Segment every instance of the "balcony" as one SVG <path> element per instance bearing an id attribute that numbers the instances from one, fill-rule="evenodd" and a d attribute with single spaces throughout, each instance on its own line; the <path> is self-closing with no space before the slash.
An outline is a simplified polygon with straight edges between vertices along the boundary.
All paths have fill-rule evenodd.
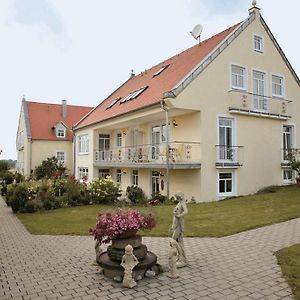
<path id="1" fill-rule="evenodd" d="M 220 145 L 216 145 L 216 154 L 217 158 L 216 165 L 217 168 L 237 168 L 241 166 L 242 166 L 242 152 L 243 146 L 232 146 Z"/>
<path id="2" fill-rule="evenodd" d="M 201 154 L 200 143 L 194 142 L 189 143 L 181 142 L 173 142 L 169 144 L 169 151 L 167 151 L 167 147 L 165 143 L 157 144 L 151 144 L 139 145 L 135 147 L 122 147 L 105 150 L 98 150 L 94 151 L 94 165 L 104 167 L 123 167 L 146 168 L 167 168 L 167 163 L 170 169 L 184 169 L 201 168 Z M 168 162 L 167 162 L 167 152 L 169 156 Z"/>
<path id="3" fill-rule="evenodd" d="M 287 120 L 292 117 L 291 112 L 292 112 L 291 103 L 292 101 L 284 99 L 257 95 L 244 91 L 236 90 L 232 90 L 228 92 L 229 98 L 229 105 L 228 109 L 230 113 L 235 114 L 240 114 L 252 116 L 269 118 L 283 120 Z"/>

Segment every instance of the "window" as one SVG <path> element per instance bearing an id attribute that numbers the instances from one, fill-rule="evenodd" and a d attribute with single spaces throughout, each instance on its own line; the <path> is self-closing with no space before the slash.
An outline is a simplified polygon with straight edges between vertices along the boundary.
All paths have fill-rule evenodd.
<path id="1" fill-rule="evenodd" d="M 233 187 L 233 179 L 234 177 L 232 172 L 224 172 L 220 173 L 219 172 L 218 187 L 218 192 L 220 196 L 227 196 L 232 195 L 234 190 Z"/>
<path id="2" fill-rule="evenodd" d="M 289 170 L 283 170 L 283 183 L 286 184 L 293 184 L 294 182 L 293 171 L 288 169 Z"/>
<path id="3" fill-rule="evenodd" d="M 234 151 L 232 145 L 233 147 L 233 119 L 227 118 L 222 118 L 219 118 L 219 142 L 218 149 L 219 147 L 218 156 L 218 160 L 234 160 Z"/>
<path id="4" fill-rule="evenodd" d="M 110 170 L 108 169 L 99 169 L 99 178 L 104 178 L 104 179 L 110 176 Z"/>
<path id="5" fill-rule="evenodd" d="M 20 150 L 24 148 L 24 131 L 20 131 L 18 134 L 17 139 L 17 150 Z"/>
<path id="6" fill-rule="evenodd" d="M 152 194 L 156 194 L 160 193 L 160 172 L 156 171 L 152 171 L 151 181 L 152 187 Z"/>
<path id="7" fill-rule="evenodd" d="M 293 149 L 294 145 L 294 129 L 292 125 L 283 125 L 283 160 L 288 160 L 288 156 L 291 150 Z"/>
<path id="8" fill-rule="evenodd" d="M 109 109 L 115 105 L 121 98 L 122 97 L 119 97 L 115 99 L 115 101 L 114 99 L 112 103 L 108 105 L 106 109 Z"/>
<path id="9" fill-rule="evenodd" d="M 122 147 L 122 133 L 117 133 L 117 147 Z"/>
<path id="10" fill-rule="evenodd" d="M 254 50 L 258 52 L 262 52 L 264 51 L 263 42 L 263 38 L 261 36 L 255 35 L 254 36 Z"/>
<path id="11" fill-rule="evenodd" d="M 267 110 L 267 105 L 266 90 L 266 74 L 262 72 L 258 71 L 253 71 L 253 89 L 254 109 L 259 110 Z"/>
<path id="12" fill-rule="evenodd" d="M 121 169 L 117 169 L 116 172 L 116 182 L 120 184 L 121 184 L 122 176 L 122 170 Z"/>
<path id="13" fill-rule="evenodd" d="M 166 65 L 161 67 L 152 77 L 155 77 L 162 73 L 164 70 L 170 66 L 170 64 L 168 64 Z"/>
<path id="14" fill-rule="evenodd" d="M 231 80 L 232 88 L 237 89 L 241 89 L 245 90 L 246 88 L 246 70 L 245 68 L 240 66 L 232 65 L 231 68 Z"/>
<path id="15" fill-rule="evenodd" d="M 139 185 L 138 178 L 138 170 L 132 170 L 132 185 L 136 185 L 137 186 Z"/>
<path id="16" fill-rule="evenodd" d="M 57 131 L 57 137 L 65 137 L 66 135 L 66 129 L 60 128 L 58 128 Z"/>
<path id="17" fill-rule="evenodd" d="M 169 139 L 170 141 L 170 123 L 168 127 L 164 124 L 163 125 L 153 126 L 152 129 L 151 137 L 152 151 L 152 159 L 159 159 L 159 155 L 160 151 L 161 143 L 166 143 L 166 138 L 167 132 L 168 130 Z"/>
<path id="18" fill-rule="evenodd" d="M 148 86 L 145 86 L 141 88 L 132 92 L 123 99 L 119 102 L 121 103 L 124 103 L 125 102 L 136 98 L 148 88 Z"/>
<path id="19" fill-rule="evenodd" d="M 80 180 L 84 179 L 85 181 L 88 180 L 88 168 L 86 167 L 79 167 L 78 170 L 78 176 L 79 180 Z"/>
<path id="20" fill-rule="evenodd" d="M 66 156 L 65 151 L 56 151 L 56 157 L 58 161 L 58 162 L 65 163 L 66 163 Z"/>
<path id="21" fill-rule="evenodd" d="M 78 153 L 83 154 L 85 154 L 89 152 L 89 141 L 88 134 L 83 134 L 85 135 L 79 135 L 78 138 Z"/>
<path id="22" fill-rule="evenodd" d="M 276 75 L 272 75 L 272 96 L 279 97 L 283 97 L 283 77 L 278 76 Z"/>

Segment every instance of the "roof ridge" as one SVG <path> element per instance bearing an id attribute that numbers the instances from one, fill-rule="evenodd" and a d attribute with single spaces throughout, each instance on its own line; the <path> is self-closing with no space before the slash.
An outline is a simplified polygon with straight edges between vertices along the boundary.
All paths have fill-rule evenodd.
<path id="1" fill-rule="evenodd" d="M 35 104 L 50 105 L 57 105 L 61 106 L 61 103 L 53 103 L 45 102 L 31 101 L 25 100 L 25 102 Z M 68 107 L 72 106 L 73 107 L 78 107 L 93 108 L 93 106 L 78 105 L 74 104 L 67 104 Z"/>

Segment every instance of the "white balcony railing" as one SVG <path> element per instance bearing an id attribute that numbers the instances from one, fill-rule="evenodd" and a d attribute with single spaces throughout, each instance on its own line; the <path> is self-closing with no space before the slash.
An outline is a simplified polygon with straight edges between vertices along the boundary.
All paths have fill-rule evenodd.
<path id="1" fill-rule="evenodd" d="M 217 158 L 216 163 L 217 166 L 232 166 L 236 165 L 237 166 L 241 166 L 242 164 L 242 152 L 243 146 L 234 146 L 220 145 L 216 145 L 216 154 Z"/>
<path id="2" fill-rule="evenodd" d="M 169 152 L 169 161 L 171 164 L 178 163 L 191 163 L 193 162 L 200 163 L 201 156 L 200 151 L 200 143 L 194 143 L 173 142 L 169 144 L 169 151 L 167 151 L 167 147 L 165 143 L 157 144 L 151 144 L 139 145 L 135 147 L 122 147 L 104 150 L 94 150 L 94 161 L 97 162 L 125 163 L 132 163 L 136 164 L 141 163 L 166 163 L 167 157 L 167 152 Z"/>
<path id="3" fill-rule="evenodd" d="M 273 118 L 285 120 L 290 119 L 292 114 L 292 110 L 291 105 L 292 101 L 286 99 L 269 97 L 257 95 L 244 91 L 235 90 L 231 90 L 228 94 L 229 106 L 228 108 L 230 113 L 251 115 L 256 116 Z"/>

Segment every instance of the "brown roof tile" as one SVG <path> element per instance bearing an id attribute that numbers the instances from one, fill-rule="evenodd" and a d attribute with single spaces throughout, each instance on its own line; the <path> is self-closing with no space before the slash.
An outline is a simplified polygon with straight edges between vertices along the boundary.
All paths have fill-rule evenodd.
<path id="1" fill-rule="evenodd" d="M 91 111 L 92 107 L 77 106 L 71 105 L 67 105 L 67 117 L 63 119 L 61 112 L 62 104 L 55 104 L 25 101 L 28 109 L 29 123 L 30 128 L 31 132 L 31 138 L 35 140 L 72 140 L 73 134 L 71 130 L 74 125 L 89 112 Z M 53 128 L 58 122 L 63 122 L 68 128 L 66 138 L 57 138 L 55 132 Z"/>
<path id="2" fill-rule="evenodd" d="M 115 91 L 80 122 L 76 126 L 76 128 L 80 128 L 131 111 L 157 103 L 162 99 L 164 93 L 170 90 L 203 60 L 206 56 L 241 23 L 235 25 L 204 41 L 199 46 L 198 44 L 172 57 L 128 80 Z M 130 93 L 145 86 L 149 87 L 135 99 L 133 100 L 122 103 L 119 101 L 109 109 L 106 108 L 117 99 L 121 97 L 121 101 Z M 153 77 L 155 73 L 168 64 L 170 64 L 166 69 L 157 76 Z"/>

